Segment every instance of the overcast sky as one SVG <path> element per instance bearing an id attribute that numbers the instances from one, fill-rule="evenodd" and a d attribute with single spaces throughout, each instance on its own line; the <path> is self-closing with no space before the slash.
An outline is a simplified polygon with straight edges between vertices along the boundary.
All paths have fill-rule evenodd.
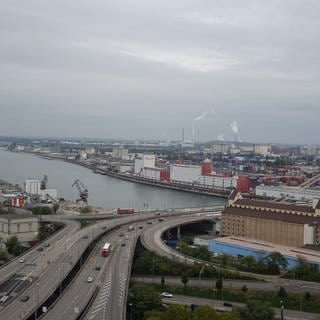
<path id="1" fill-rule="evenodd" d="M 191 139 L 194 125 L 196 140 L 203 141 L 218 139 L 234 140 L 234 130 L 238 129 L 239 140 L 254 142 L 319 143 L 320 95 L 320 0 L 314 0 L 222 0 L 137 0 L 133 1 L 123 0 L 8 0 L 0 3 L 0 136 L 87 137 L 106 138 L 159 139 L 168 140 L 181 139 L 183 127 L 186 139 Z"/>

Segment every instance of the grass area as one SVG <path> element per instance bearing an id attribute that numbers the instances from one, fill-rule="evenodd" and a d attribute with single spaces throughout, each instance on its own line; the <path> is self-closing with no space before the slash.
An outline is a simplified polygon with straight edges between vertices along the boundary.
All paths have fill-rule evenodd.
<path id="1" fill-rule="evenodd" d="M 244 293 L 241 289 L 233 288 L 224 289 L 221 291 L 212 289 L 193 286 L 192 287 L 187 285 L 185 289 L 183 285 L 180 286 L 174 285 L 149 284 L 157 291 L 160 292 L 166 291 L 174 294 L 190 296 L 202 298 L 232 301 L 233 302 L 245 303 L 252 300 L 268 301 L 273 307 L 278 308 L 280 307 L 280 301 L 282 300 L 286 309 L 290 309 L 300 311 L 301 301 L 301 295 L 298 293 L 288 293 L 287 297 L 283 298 L 280 298 L 277 291 L 253 290 L 251 289 Z M 313 294 L 306 298 L 306 294 L 302 294 L 302 311 L 316 313 L 320 313 L 320 294 Z"/>

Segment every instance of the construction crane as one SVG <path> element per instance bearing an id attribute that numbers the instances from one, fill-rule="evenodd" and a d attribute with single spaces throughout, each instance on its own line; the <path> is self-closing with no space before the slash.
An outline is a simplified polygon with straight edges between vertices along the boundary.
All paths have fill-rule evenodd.
<path id="1" fill-rule="evenodd" d="M 72 185 L 72 187 L 76 186 L 77 190 L 78 188 L 79 196 L 80 198 L 76 200 L 77 204 L 79 201 L 84 201 L 82 202 L 87 203 L 88 195 L 88 191 L 87 189 L 79 179 L 76 179 Z"/>
<path id="2" fill-rule="evenodd" d="M 46 174 L 45 174 L 42 180 L 41 179 L 40 190 L 44 190 L 46 189 L 46 185 L 48 181 L 48 178 Z"/>

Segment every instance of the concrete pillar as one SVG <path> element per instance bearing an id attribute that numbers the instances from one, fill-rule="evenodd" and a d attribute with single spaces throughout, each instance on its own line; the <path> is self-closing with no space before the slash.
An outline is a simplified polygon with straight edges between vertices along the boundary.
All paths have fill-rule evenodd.
<path id="1" fill-rule="evenodd" d="M 178 241 L 181 237 L 180 229 L 180 225 L 178 226 L 177 227 L 177 239 Z"/>

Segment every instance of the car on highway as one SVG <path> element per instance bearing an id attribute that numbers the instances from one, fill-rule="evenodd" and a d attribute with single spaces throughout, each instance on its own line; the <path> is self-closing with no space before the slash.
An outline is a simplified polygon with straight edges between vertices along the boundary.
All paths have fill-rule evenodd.
<path id="1" fill-rule="evenodd" d="M 147 224 L 152 224 L 152 221 L 148 221 Z"/>
<path id="2" fill-rule="evenodd" d="M 162 297 L 168 298 L 172 298 L 173 296 L 173 294 L 166 292 L 162 292 Z"/>
<path id="3" fill-rule="evenodd" d="M 91 283 L 93 282 L 93 278 L 89 276 L 86 281 L 86 282 Z"/>
<path id="4" fill-rule="evenodd" d="M 49 247 L 50 245 L 50 243 L 46 243 L 45 242 L 44 247 Z"/>
<path id="5" fill-rule="evenodd" d="M 225 301 L 224 301 L 223 305 L 227 307 L 232 307 L 233 306 L 232 303 Z"/>
<path id="6" fill-rule="evenodd" d="M 95 269 L 96 270 L 98 271 L 101 270 L 101 266 L 96 266 Z"/>
<path id="7" fill-rule="evenodd" d="M 121 231 L 119 234 L 119 237 L 123 237 L 124 235 L 123 231 L 122 233 Z"/>
<path id="8" fill-rule="evenodd" d="M 123 242 L 122 241 L 121 246 L 126 246 L 125 242 Z"/>
<path id="9" fill-rule="evenodd" d="M 143 229 L 143 226 L 139 226 L 139 229 Z"/>
<path id="10" fill-rule="evenodd" d="M 87 239 L 88 237 L 89 236 L 85 235 L 84 234 L 83 239 Z"/>
<path id="11" fill-rule="evenodd" d="M 43 247 L 38 247 L 37 250 L 38 251 L 40 252 L 44 250 Z"/>
<path id="12" fill-rule="evenodd" d="M 20 300 L 21 302 L 25 302 L 29 300 L 30 296 L 29 298 L 29 295 L 24 295 L 26 296 L 22 296 Z"/>
<path id="13" fill-rule="evenodd" d="M 24 263 L 25 261 L 25 259 L 24 258 L 20 258 L 19 261 L 19 263 Z"/>
<path id="14" fill-rule="evenodd" d="M 158 221 L 161 222 L 165 220 L 163 218 L 159 218 Z"/>
<path id="15" fill-rule="evenodd" d="M 155 215 L 160 215 L 160 212 L 156 212 Z"/>

